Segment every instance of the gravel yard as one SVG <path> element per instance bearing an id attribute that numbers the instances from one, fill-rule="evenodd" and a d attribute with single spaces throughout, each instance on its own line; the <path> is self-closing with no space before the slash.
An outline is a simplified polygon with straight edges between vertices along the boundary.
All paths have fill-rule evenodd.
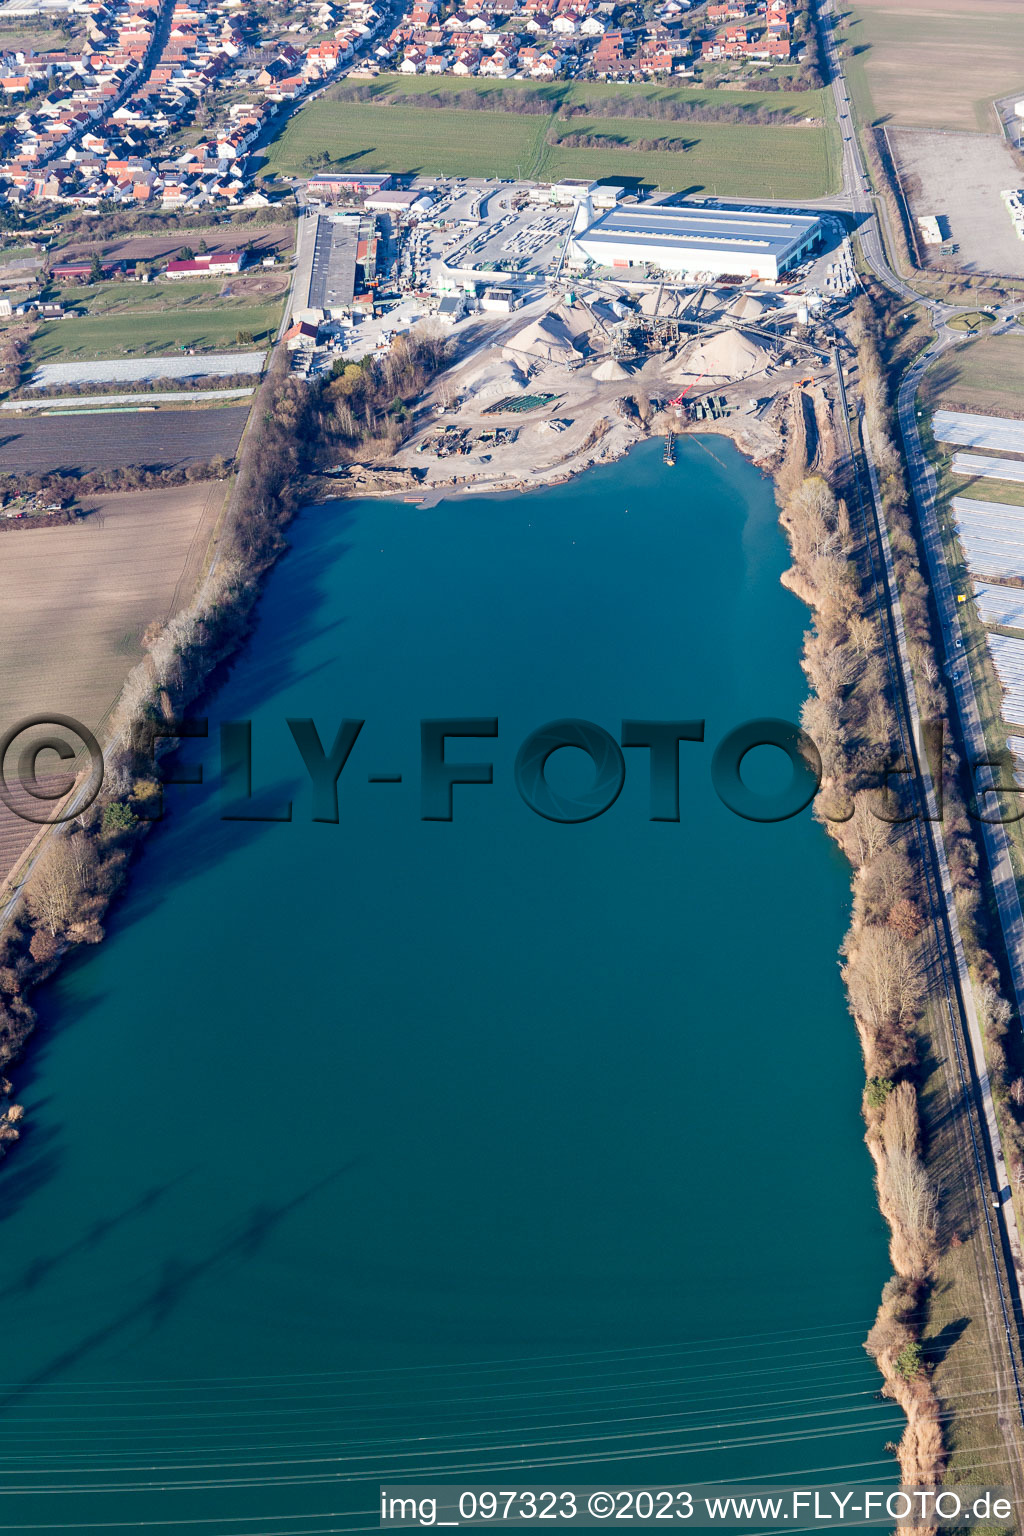
<path id="1" fill-rule="evenodd" d="M 999 193 L 1022 184 L 1023 177 L 1002 140 L 993 135 L 903 128 L 889 130 L 889 138 L 913 216 L 935 215 L 947 224 L 949 236 L 959 249 L 954 256 L 937 257 L 943 266 L 954 266 L 965 272 L 1024 277 L 1024 241 L 1019 240 Z M 937 252 L 937 247 L 921 246 L 924 253 Z"/>

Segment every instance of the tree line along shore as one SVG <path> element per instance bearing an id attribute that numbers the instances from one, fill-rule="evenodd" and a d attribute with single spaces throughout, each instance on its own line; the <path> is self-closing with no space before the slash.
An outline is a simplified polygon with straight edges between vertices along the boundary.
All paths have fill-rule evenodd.
<path id="1" fill-rule="evenodd" d="M 866 1343 L 890 1394 L 907 1414 L 907 1428 L 896 1450 L 904 1483 L 924 1485 L 971 1478 L 969 1446 L 957 1437 L 957 1391 L 947 1394 L 929 1347 L 933 1303 L 955 1283 L 957 1251 L 974 1237 L 960 1192 L 943 1186 L 938 1169 L 944 1157 L 931 1061 L 946 1054 L 940 1023 L 938 946 L 946 942 L 929 907 L 925 850 L 918 822 L 882 819 L 879 813 L 878 762 L 899 759 L 900 739 L 881 626 L 886 595 L 875 591 L 868 530 L 849 509 L 856 490 L 847 465 L 838 460 L 819 475 L 808 474 L 803 418 L 796 412 L 787 453 L 777 475 L 782 520 L 794 558 L 785 582 L 813 609 L 814 624 L 806 639 L 803 664 L 811 690 L 801 721 L 822 753 L 823 781 L 815 811 L 852 865 L 853 911 L 843 948 L 843 975 L 863 1054 L 866 1080 L 862 1107 L 881 1211 L 888 1224 L 893 1271 Z M 1024 1060 L 1008 1027 L 1012 1016 L 980 873 L 979 851 L 959 771 L 963 755 L 939 667 L 936 622 L 910 515 L 911 499 L 891 414 L 888 382 L 897 323 L 882 292 L 858 300 L 849 335 L 856 345 L 865 415 L 879 476 L 921 718 L 942 722 L 944 799 L 942 833 L 1012 1179 L 1018 1191 L 1024 1179 Z M 964 1292 L 942 1304 L 983 1327 Z M 978 1397 L 958 1404 L 966 1419 L 981 1409 Z M 991 1439 L 1000 1437 L 999 1418 L 993 1405 Z"/>
<path id="2" fill-rule="evenodd" d="M 801 720 L 819 748 L 824 770 L 817 811 L 852 866 L 853 912 L 843 951 L 843 975 L 866 1066 L 863 1111 L 882 1213 L 890 1226 L 893 1271 L 866 1345 L 908 1422 L 897 1452 L 904 1483 L 924 1486 L 941 1481 L 949 1465 L 951 1400 L 940 1395 L 927 1348 L 929 1310 L 947 1252 L 965 1240 L 951 1225 L 933 1165 L 934 1130 L 921 1097 L 932 1019 L 929 996 L 936 941 L 915 825 L 881 820 L 876 813 L 878 758 L 898 748 L 897 722 L 866 530 L 852 514 L 850 468 L 836 452 L 810 469 L 805 418 L 794 405 L 784 453 L 774 472 L 793 564 L 785 580 L 813 611 L 802 660 L 811 690 Z M 153 765 L 154 726 L 184 712 L 220 661 L 243 643 L 264 575 L 286 547 L 285 530 L 300 501 L 303 473 L 331 462 L 384 462 L 411 431 L 411 406 L 431 376 L 450 359 L 443 339 L 426 335 L 400 339 L 386 359 L 343 365 L 316 393 L 288 374 L 287 357 L 279 348 L 255 402 L 250 431 L 244 440 L 219 560 L 188 608 L 146 637 L 147 657 L 130 677 L 113 721 L 106 782 L 86 813 L 46 838 L 19 908 L 0 938 L 0 1152 L 19 1138 L 24 1118 L 8 1074 L 36 1024 L 30 995 L 77 946 L 101 941 L 103 917 L 122 886 L 160 793 Z M 1024 1068 L 1008 1031 L 1010 1013 L 990 938 L 977 845 L 956 780 L 958 748 L 933 644 L 933 618 L 916 543 L 902 459 L 892 433 L 887 379 L 896 324 L 880 295 L 859 300 L 853 324 L 866 414 L 880 476 L 922 714 L 946 722 L 947 793 L 943 833 L 1014 1180 L 1024 1173 Z"/>

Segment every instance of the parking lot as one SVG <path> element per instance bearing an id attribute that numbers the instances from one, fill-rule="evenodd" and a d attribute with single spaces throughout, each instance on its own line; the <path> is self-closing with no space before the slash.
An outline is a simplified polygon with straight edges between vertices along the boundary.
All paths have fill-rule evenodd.
<path id="1" fill-rule="evenodd" d="M 462 274 L 478 272 L 483 281 L 511 278 L 521 284 L 529 284 L 557 266 L 575 209 L 527 201 L 527 185 L 498 181 L 476 182 L 422 178 L 414 185 L 435 191 L 434 207 L 402 240 L 399 273 L 402 282 L 416 287 L 440 287 L 443 265 Z"/>

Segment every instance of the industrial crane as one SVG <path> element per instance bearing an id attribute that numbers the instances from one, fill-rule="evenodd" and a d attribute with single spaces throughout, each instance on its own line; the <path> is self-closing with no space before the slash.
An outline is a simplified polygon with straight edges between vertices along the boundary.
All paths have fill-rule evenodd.
<path id="1" fill-rule="evenodd" d="M 698 377 L 685 387 L 679 396 L 671 400 L 669 404 L 680 409 L 684 402 L 686 395 L 699 384 L 706 375 L 702 372 Z"/>

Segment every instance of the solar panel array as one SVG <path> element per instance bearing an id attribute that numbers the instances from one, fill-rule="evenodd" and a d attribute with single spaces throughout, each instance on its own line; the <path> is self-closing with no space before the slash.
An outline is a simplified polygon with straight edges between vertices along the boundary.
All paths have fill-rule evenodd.
<path id="1" fill-rule="evenodd" d="M 1024 589 L 985 583 L 975 583 L 975 596 L 980 616 L 984 623 L 1024 630 Z"/>
<path id="2" fill-rule="evenodd" d="M 990 633 L 987 638 L 997 673 L 1005 691 L 1003 717 L 1014 722 L 1024 722 L 1024 640 Z"/>
<path id="3" fill-rule="evenodd" d="M 956 452 L 953 457 L 952 468 L 955 473 L 984 478 L 990 478 L 1013 482 L 1024 482 L 1024 460 L 992 457 Z"/>
<path id="4" fill-rule="evenodd" d="M 1024 507 L 980 501 L 954 496 L 952 506 L 961 543 L 969 570 L 985 575 L 1024 577 Z"/>
<path id="5" fill-rule="evenodd" d="M 936 411 L 933 420 L 933 431 L 937 440 L 965 447 L 983 448 L 1024 454 L 1024 421 L 958 412 Z"/>

